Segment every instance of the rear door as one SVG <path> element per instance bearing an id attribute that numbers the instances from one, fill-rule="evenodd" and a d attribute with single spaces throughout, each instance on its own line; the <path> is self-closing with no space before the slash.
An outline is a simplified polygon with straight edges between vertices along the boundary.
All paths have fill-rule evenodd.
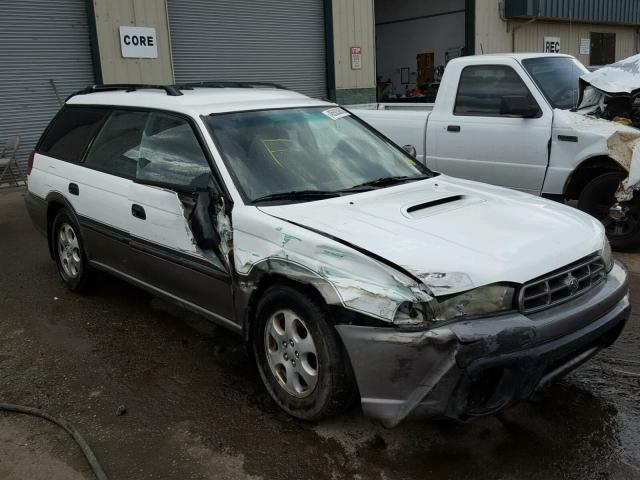
<path id="1" fill-rule="evenodd" d="M 452 96 L 454 102 L 446 107 L 436 108 L 428 120 L 428 141 L 435 149 L 428 164 L 438 171 L 454 176 L 512 188 L 536 194 L 540 194 L 547 166 L 553 112 L 528 77 L 524 78 L 510 65 L 504 64 L 487 65 L 480 64 L 463 67 L 457 91 Z M 524 96 L 541 107 L 542 113 L 539 118 L 520 118 L 500 113 L 503 96 Z"/>
<path id="2" fill-rule="evenodd" d="M 129 206 L 128 194 L 136 169 L 135 147 L 139 144 L 146 121 L 146 114 L 127 110 L 112 110 L 105 120 L 101 129 L 91 144 L 84 160 L 82 173 L 77 180 L 80 202 L 78 212 L 81 216 L 81 224 L 87 241 L 90 258 L 94 261 L 123 273 L 133 274 L 133 267 L 129 245 Z"/>
<path id="3" fill-rule="evenodd" d="M 225 320 L 233 320 L 231 280 L 226 268 L 214 250 L 202 249 L 197 243 L 192 232 L 191 221 L 195 204 L 199 197 L 198 192 L 206 191 L 211 180 L 211 172 L 207 157 L 190 122 L 184 117 L 169 113 L 151 112 L 148 117 L 137 153 L 136 181 L 131 184 L 128 192 L 129 208 L 128 217 L 131 236 L 131 248 L 135 258 L 135 274 L 137 278 L 199 308 L 208 311 Z"/>

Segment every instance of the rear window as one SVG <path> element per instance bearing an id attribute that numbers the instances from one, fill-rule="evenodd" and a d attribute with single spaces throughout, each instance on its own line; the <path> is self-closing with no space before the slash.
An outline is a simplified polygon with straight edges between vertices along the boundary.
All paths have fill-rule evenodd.
<path id="1" fill-rule="evenodd" d="M 39 144 L 38 152 L 65 161 L 76 163 L 80 161 L 89 143 L 98 130 L 108 110 L 103 108 L 89 107 L 72 107 L 66 106 L 61 110 L 45 133 Z"/>

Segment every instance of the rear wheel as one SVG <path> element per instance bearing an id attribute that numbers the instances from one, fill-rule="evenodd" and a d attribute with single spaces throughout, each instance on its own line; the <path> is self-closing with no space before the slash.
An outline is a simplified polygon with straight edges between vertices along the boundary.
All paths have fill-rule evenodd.
<path id="1" fill-rule="evenodd" d="M 605 228 L 607 236 L 613 249 L 620 251 L 636 250 L 640 245 L 640 198 L 634 198 L 625 204 L 627 208 L 623 219 L 615 220 L 609 214 L 610 208 L 616 203 L 615 194 L 620 182 L 627 176 L 626 172 L 611 172 L 599 176 L 589 182 L 584 188 L 580 194 L 578 202 L 578 208 L 588 213 L 602 222 Z"/>
<path id="2" fill-rule="evenodd" d="M 326 306 L 319 300 L 290 286 L 278 285 L 268 289 L 258 303 L 256 322 L 252 334 L 253 351 L 261 377 L 270 395 L 281 408 L 291 415 L 304 420 L 316 420 L 339 413 L 351 404 L 357 391 L 349 359 L 335 329 L 329 322 Z"/>
<path id="3" fill-rule="evenodd" d="M 54 254 L 59 274 L 66 287 L 73 291 L 79 292 L 85 290 L 88 285 L 90 273 L 90 269 L 87 261 L 83 243 L 79 233 L 79 227 L 67 209 L 62 209 L 58 211 L 54 220 L 52 231 L 52 239 L 54 250 Z"/>

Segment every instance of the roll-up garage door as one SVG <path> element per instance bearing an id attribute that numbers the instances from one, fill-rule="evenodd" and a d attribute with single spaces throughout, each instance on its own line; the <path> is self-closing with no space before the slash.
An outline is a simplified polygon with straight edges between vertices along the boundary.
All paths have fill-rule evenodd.
<path id="1" fill-rule="evenodd" d="M 213 80 L 276 82 L 286 87 L 314 97 L 322 98 L 327 96 L 326 71 L 326 49 L 325 42 L 323 0 L 168 0 L 168 6 L 174 68 L 177 83 Z"/>
<path id="2" fill-rule="evenodd" d="M 86 0 L 2 0 L 0 11 L 0 151 L 8 136 L 19 135 L 23 138 L 17 154 L 21 178 L 24 178 L 27 157 L 44 129 L 60 107 L 60 103 L 71 93 L 95 82 L 92 61 L 88 28 Z"/>

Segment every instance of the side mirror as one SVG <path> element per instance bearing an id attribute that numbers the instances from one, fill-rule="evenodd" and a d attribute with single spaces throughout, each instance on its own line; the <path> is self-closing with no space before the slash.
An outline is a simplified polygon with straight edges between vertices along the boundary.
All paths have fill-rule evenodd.
<path id="1" fill-rule="evenodd" d="M 503 96 L 501 99 L 500 110 L 500 114 L 524 118 L 535 118 L 540 116 L 542 112 L 539 106 L 535 102 L 531 103 L 531 100 L 526 96 L 515 95 L 511 96 Z"/>
<path id="2" fill-rule="evenodd" d="M 213 211 L 213 202 L 215 199 L 215 194 L 210 191 L 197 193 L 196 202 L 191 217 L 191 229 L 197 244 L 202 250 L 218 250 L 221 242 L 221 238 L 215 226 L 215 221 Z"/>
<path id="3" fill-rule="evenodd" d="M 404 145 L 402 148 L 404 151 L 410 155 L 415 158 L 417 154 L 416 148 L 412 145 Z"/>

